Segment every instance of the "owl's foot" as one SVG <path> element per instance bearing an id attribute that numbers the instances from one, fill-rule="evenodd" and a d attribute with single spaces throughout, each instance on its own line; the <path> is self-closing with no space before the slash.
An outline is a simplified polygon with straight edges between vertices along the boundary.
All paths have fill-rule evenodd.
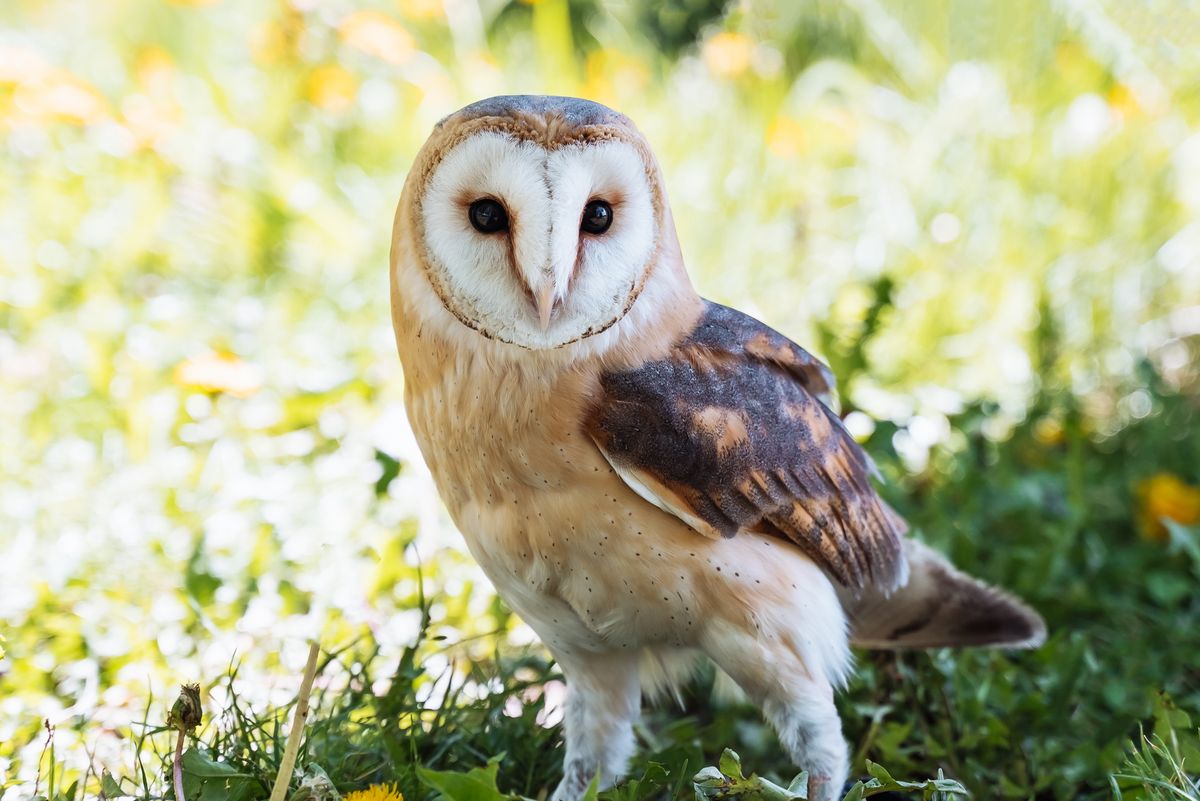
<path id="1" fill-rule="evenodd" d="M 578 801 L 585 793 L 592 777 L 581 762 L 564 766 L 564 776 L 550 797 L 550 801 Z"/>
<path id="2" fill-rule="evenodd" d="M 807 797 L 809 801 L 837 801 L 841 796 L 839 792 L 840 783 L 834 781 L 828 776 L 819 776 L 810 774 Z"/>
<path id="3" fill-rule="evenodd" d="M 786 636 L 776 635 L 769 638 L 758 632 L 748 633 L 743 629 L 724 628 L 706 650 L 717 663 L 752 699 L 760 704 L 764 714 L 776 730 L 781 744 L 795 766 L 809 772 L 808 798 L 812 801 L 837 801 L 841 796 L 839 791 L 848 773 L 849 757 L 833 695 L 833 684 L 814 670 L 822 663 L 814 659 L 806 663 L 796 651 L 782 646 L 789 641 Z M 845 640 L 825 645 L 832 652 L 846 649 Z"/>
<path id="4" fill-rule="evenodd" d="M 567 699 L 565 723 L 566 753 L 563 778 L 549 801 L 579 801 L 598 773 L 600 789 L 605 789 L 621 778 L 634 748 L 633 724 L 640 711 L 640 685 L 638 679 L 636 654 L 627 652 L 574 654 L 568 652 L 555 655 L 567 681 Z"/>

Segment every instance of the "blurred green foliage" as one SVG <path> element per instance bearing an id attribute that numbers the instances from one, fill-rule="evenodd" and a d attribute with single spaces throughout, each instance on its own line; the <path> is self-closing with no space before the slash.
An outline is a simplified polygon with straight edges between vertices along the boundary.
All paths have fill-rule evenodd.
<path id="1" fill-rule="evenodd" d="M 898 775 L 933 776 L 939 767 L 983 798 L 1076 798 L 1151 797 L 1195 765 L 1200 617 L 1200 439 L 1197 423 L 1200 275 L 1200 11 L 1185 3 L 896 1 L 506 0 L 217 0 L 7 0 L 0 8 L 0 777 L 5 799 L 100 791 L 166 792 L 164 703 L 181 680 L 201 681 L 209 710 L 229 710 L 202 733 L 197 748 L 269 786 L 283 708 L 294 695 L 309 636 L 333 649 L 305 759 L 324 767 L 341 790 L 398 779 L 411 800 L 424 797 L 414 769 L 467 770 L 502 752 L 500 788 L 534 796 L 555 780 L 554 684 L 529 632 L 491 593 L 442 511 L 405 421 L 388 319 L 386 268 L 390 220 L 408 162 L 439 117 L 480 96 L 526 91 L 580 94 L 620 108 L 643 128 L 662 160 L 686 258 L 703 294 L 750 311 L 822 354 L 839 374 L 843 408 L 890 480 L 884 491 L 922 535 L 971 571 L 1023 594 L 1047 616 L 1053 636 L 1037 653 L 862 655 L 860 672 L 841 702 L 859 771 L 870 758 Z M 683 712 L 651 712 L 642 733 L 642 756 L 669 774 L 642 787 L 687 792 L 690 774 L 733 744 L 762 774 L 785 784 L 791 770 L 753 711 L 717 702 L 701 680 Z"/>

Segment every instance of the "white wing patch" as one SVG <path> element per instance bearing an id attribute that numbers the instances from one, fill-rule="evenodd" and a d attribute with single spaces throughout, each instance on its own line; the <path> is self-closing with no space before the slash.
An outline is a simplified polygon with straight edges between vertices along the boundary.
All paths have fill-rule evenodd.
<path id="1" fill-rule="evenodd" d="M 644 500 L 650 503 L 661 510 L 675 516 L 697 532 L 712 539 L 719 539 L 720 535 L 716 532 L 705 522 L 693 514 L 684 506 L 670 503 L 664 495 L 654 492 L 639 476 L 637 472 L 613 462 L 604 450 L 600 449 L 606 460 L 625 484 Z"/>

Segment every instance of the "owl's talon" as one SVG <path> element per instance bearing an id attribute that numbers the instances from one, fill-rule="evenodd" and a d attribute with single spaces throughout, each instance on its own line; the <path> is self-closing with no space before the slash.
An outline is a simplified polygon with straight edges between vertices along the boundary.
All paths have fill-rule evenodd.
<path id="1" fill-rule="evenodd" d="M 808 801 L 836 801 L 840 797 L 836 793 L 836 784 L 827 776 L 810 776 L 808 784 Z"/>

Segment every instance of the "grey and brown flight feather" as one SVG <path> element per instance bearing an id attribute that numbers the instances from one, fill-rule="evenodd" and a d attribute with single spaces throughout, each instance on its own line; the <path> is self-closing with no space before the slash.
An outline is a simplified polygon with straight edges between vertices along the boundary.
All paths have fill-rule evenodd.
<path id="1" fill-rule="evenodd" d="M 871 586 L 888 591 L 904 582 L 906 567 L 901 541 L 907 525 L 878 497 L 868 480 L 875 467 L 824 401 L 833 389 L 833 377 L 823 364 L 782 335 L 747 315 L 709 301 L 696 327 L 673 347 L 667 356 L 631 369 L 601 375 L 600 392 L 585 421 L 585 428 L 623 479 L 642 496 L 675 514 L 707 537 L 730 537 L 744 530 L 777 536 L 795 543 L 841 584 L 853 591 Z"/>

